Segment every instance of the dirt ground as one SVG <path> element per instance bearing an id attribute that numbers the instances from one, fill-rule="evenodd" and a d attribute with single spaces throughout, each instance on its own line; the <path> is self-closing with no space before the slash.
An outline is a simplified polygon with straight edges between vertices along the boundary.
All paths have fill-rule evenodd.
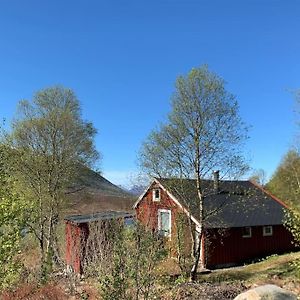
<path id="1" fill-rule="evenodd" d="M 219 284 L 207 283 L 187 283 L 181 285 L 177 287 L 175 291 L 173 291 L 171 298 L 167 298 L 165 299 L 172 300 L 170 299 L 179 300 L 185 299 L 190 300 L 194 299 L 201 300 L 226 300 L 233 299 L 242 292 L 247 289 L 243 284 L 232 283 L 230 284 L 223 283 Z"/>

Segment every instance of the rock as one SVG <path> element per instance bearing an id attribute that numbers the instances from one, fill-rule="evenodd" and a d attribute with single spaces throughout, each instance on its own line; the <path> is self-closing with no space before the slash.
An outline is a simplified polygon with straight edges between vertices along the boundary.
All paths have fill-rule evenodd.
<path id="1" fill-rule="evenodd" d="M 281 288 L 275 285 L 273 285 L 269 284 L 269 285 L 260 286 L 249 290 L 237 296 L 234 300 L 297 300 L 297 296 L 296 295 Z"/>

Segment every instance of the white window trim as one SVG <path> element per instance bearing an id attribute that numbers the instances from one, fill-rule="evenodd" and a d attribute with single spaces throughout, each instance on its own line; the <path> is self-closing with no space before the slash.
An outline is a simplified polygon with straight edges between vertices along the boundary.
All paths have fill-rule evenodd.
<path id="1" fill-rule="evenodd" d="M 165 237 L 169 237 L 169 238 L 171 237 L 172 229 L 172 218 L 171 214 L 172 216 L 171 210 L 165 209 L 158 209 L 158 229 L 159 233 L 161 230 L 161 224 L 160 213 L 164 213 L 164 212 L 169 214 L 169 223 L 170 225 L 169 230 L 170 228 L 169 233 L 168 235 L 165 235 Z"/>
<path id="2" fill-rule="evenodd" d="M 152 195 L 152 200 L 155 202 L 159 202 L 161 199 L 161 190 L 158 188 L 154 189 L 153 188 Z M 156 191 L 160 192 L 159 193 L 159 197 L 157 199 L 156 196 Z"/>
<path id="3" fill-rule="evenodd" d="M 270 224 L 269 226 L 263 226 L 263 236 L 272 236 L 273 234 L 273 228 Z M 266 228 L 270 228 L 270 232 L 266 232 Z"/>
<path id="4" fill-rule="evenodd" d="M 251 238 L 252 236 L 252 228 L 248 226 L 244 228 L 249 228 L 250 229 L 249 234 L 243 234 L 242 237 L 245 238 Z"/>

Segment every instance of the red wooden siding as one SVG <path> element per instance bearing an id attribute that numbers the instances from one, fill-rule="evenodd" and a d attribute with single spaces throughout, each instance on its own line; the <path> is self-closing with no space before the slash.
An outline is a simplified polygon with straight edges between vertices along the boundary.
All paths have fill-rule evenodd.
<path id="1" fill-rule="evenodd" d="M 263 226 L 252 227 L 252 237 L 248 238 L 242 238 L 242 228 L 233 228 L 226 230 L 223 236 L 215 229 L 208 230 L 209 240 L 206 244 L 207 245 L 206 252 L 207 255 L 206 260 L 206 265 L 208 268 L 230 264 L 238 264 L 256 258 L 262 257 L 273 254 L 278 254 L 294 250 L 295 248 L 291 242 L 292 238 L 291 234 L 285 229 L 283 225 L 273 226 L 273 236 L 263 236 Z"/>
<path id="2" fill-rule="evenodd" d="M 153 230 L 158 230 L 158 209 L 167 209 L 171 211 L 171 236 L 169 244 L 170 250 L 170 254 L 173 258 L 177 256 L 176 249 L 176 243 L 177 239 L 176 234 L 176 223 L 177 217 L 179 213 L 183 213 L 183 210 L 168 196 L 167 192 L 159 187 L 159 185 L 154 183 L 144 196 L 142 200 L 138 204 L 136 211 L 136 216 L 139 221 L 149 228 Z M 186 251 L 191 251 L 191 245 L 192 241 L 188 229 L 186 231 L 185 237 Z M 160 201 L 153 201 L 153 195 L 152 193 L 154 189 L 160 189 Z"/>
<path id="3" fill-rule="evenodd" d="M 171 219 L 172 227 L 171 232 L 172 238 L 174 235 L 174 230 L 176 226 L 176 219 L 177 213 L 182 211 L 180 207 L 172 200 L 164 190 L 160 189 L 160 201 L 153 201 L 152 196 L 152 190 L 158 188 L 158 186 L 154 184 L 148 191 L 143 198 L 139 203 L 136 209 L 136 213 L 137 219 L 143 223 L 146 226 L 154 230 L 157 230 L 158 224 L 158 209 L 166 209 L 171 210 Z"/>
<path id="4" fill-rule="evenodd" d="M 130 225 L 133 220 L 133 214 L 126 212 L 107 211 L 105 212 L 100 212 L 88 215 L 80 215 L 70 216 L 65 219 L 66 252 L 66 256 L 65 257 L 67 266 L 72 268 L 74 272 L 82 274 L 83 270 L 83 263 L 85 259 L 85 255 L 90 255 L 88 241 L 89 236 L 92 238 L 97 237 L 93 234 L 103 235 L 103 240 L 107 239 L 110 234 L 111 226 L 115 226 L 115 221 L 125 226 Z"/>
<path id="5" fill-rule="evenodd" d="M 212 268 L 218 266 L 233 265 L 239 264 L 254 259 L 277 253 L 283 253 L 289 251 L 295 250 L 295 246 L 291 242 L 293 239 L 289 231 L 282 225 L 273 226 L 273 232 L 272 236 L 263 236 L 263 226 L 259 226 L 251 227 L 252 235 L 250 238 L 243 238 L 243 227 L 227 229 L 221 233 L 218 229 L 207 229 L 203 238 L 203 246 L 201 255 L 204 267 Z M 154 182 L 138 204 L 136 208 L 136 215 L 138 220 L 153 230 L 158 230 L 158 209 L 167 209 L 171 210 L 172 225 L 171 234 L 171 255 L 176 257 L 176 251 L 174 247 L 176 242 L 176 218 L 178 214 L 184 212 L 179 205 L 178 205 L 170 198 L 165 190 L 161 188 L 159 184 Z M 153 201 L 153 189 L 160 189 L 160 201 Z M 188 252 L 191 248 L 191 240 L 187 230 L 185 242 L 186 242 Z"/>
<path id="6" fill-rule="evenodd" d="M 65 225 L 66 237 L 66 262 L 67 266 L 71 267 L 77 273 L 82 273 L 82 265 L 81 263 L 83 259 L 85 241 L 87 237 L 88 233 L 88 227 L 86 223 L 82 224 L 76 224 L 67 221 Z"/>

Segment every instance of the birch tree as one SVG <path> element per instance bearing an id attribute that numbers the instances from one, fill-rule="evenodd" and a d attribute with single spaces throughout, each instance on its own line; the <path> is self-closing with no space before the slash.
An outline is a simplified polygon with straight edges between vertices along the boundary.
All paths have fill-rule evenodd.
<path id="1" fill-rule="evenodd" d="M 140 163 L 143 169 L 150 175 L 156 177 L 173 177 L 185 179 L 195 179 L 197 188 L 197 200 L 198 213 L 197 218 L 201 226 L 197 229 L 199 234 L 199 243 L 193 251 L 194 255 L 194 261 L 190 276 L 191 281 L 195 279 L 200 257 L 201 246 L 204 229 L 204 212 L 203 201 L 205 197 L 205 192 L 203 186 L 203 179 L 208 178 L 214 170 L 220 170 L 222 175 L 228 179 L 238 177 L 244 173 L 247 168 L 242 155 L 242 146 L 247 136 L 247 129 L 240 117 L 238 104 L 234 96 L 226 90 L 224 80 L 209 70 L 206 65 L 192 70 L 185 76 L 179 76 L 176 81 L 175 90 L 171 100 L 171 110 L 166 121 L 160 125 L 157 129 L 153 130 L 143 144 L 140 154 Z"/>
<path id="2" fill-rule="evenodd" d="M 254 171 L 250 177 L 249 180 L 250 180 L 257 183 L 258 184 L 263 187 L 264 187 L 267 181 L 267 175 L 265 171 L 266 170 L 260 169 L 256 169 L 258 170 L 254 170 Z"/>
<path id="3" fill-rule="evenodd" d="M 12 150 L 10 155 L 14 174 L 18 181 L 20 189 L 33 204 L 31 214 L 26 226 L 32 231 L 39 243 L 42 265 L 49 261 L 49 256 L 54 257 L 59 263 L 59 257 L 55 231 L 62 208 L 65 204 L 65 192 L 68 185 L 73 181 L 79 166 L 84 165 L 92 165 L 98 157 L 94 144 L 94 138 L 96 131 L 92 124 L 83 120 L 79 102 L 72 90 L 61 87 L 52 87 L 37 92 L 31 101 L 24 100 L 19 103 L 17 116 L 12 125 L 12 130 L 7 139 Z"/>

